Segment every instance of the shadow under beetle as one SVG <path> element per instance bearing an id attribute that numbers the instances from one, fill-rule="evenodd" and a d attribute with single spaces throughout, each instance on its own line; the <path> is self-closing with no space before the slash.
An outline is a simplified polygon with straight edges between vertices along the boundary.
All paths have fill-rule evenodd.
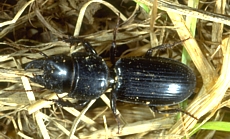
<path id="1" fill-rule="evenodd" d="M 103 58 L 99 56 L 91 45 L 85 41 L 82 42 L 86 52 L 77 52 L 70 55 L 72 56 L 62 55 L 46 56 L 42 59 L 34 60 L 26 65 L 25 69 L 42 69 L 44 73 L 41 75 L 34 75 L 34 77 L 29 79 L 34 82 L 44 86 L 47 89 L 53 90 L 57 93 L 68 92 L 68 96 L 80 100 L 85 103 L 93 99 L 97 99 L 110 87 L 112 88 L 111 99 L 111 108 L 118 124 L 118 131 L 119 133 L 120 124 L 116 110 L 116 101 L 120 101 L 130 103 L 148 105 L 154 112 L 176 112 L 181 111 L 195 118 L 194 116 L 182 110 L 178 109 L 159 111 L 155 106 L 175 105 L 187 99 L 194 91 L 196 83 L 196 77 L 190 68 L 180 62 L 165 58 L 156 57 L 152 57 L 151 54 L 154 48 L 148 50 L 145 56 L 141 57 L 120 58 L 118 61 L 116 61 L 111 69 L 108 68 Z M 115 59 L 112 55 L 111 59 Z"/>

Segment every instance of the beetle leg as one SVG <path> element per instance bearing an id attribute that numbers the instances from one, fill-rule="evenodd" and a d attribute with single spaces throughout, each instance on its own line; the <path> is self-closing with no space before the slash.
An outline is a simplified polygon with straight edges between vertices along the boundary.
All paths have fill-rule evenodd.
<path id="1" fill-rule="evenodd" d="M 159 111 L 157 107 L 153 106 L 149 106 L 152 111 L 156 113 L 159 113 Z"/>
<path id="2" fill-rule="evenodd" d="M 56 103 L 59 107 L 72 107 L 77 109 L 81 109 L 82 108 L 87 104 L 89 104 L 87 103 L 91 100 L 78 100 L 78 102 L 77 103 L 73 103 L 67 100 L 65 100 L 62 98 L 60 98 L 57 94 L 58 99 L 50 99 L 52 100 L 44 99 L 44 100 L 48 101 L 52 101 Z"/>
<path id="3" fill-rule="evenodd" d="M 151 48 L 146 52 L 145 57 L 152 57 L 152 54 L 154 50 L 165 50 L 167 48 L 171 48 L 180 44 L 189 39 L 191 38 L 188 38 L 174 43 L 172 44 L 164 44 Z"/>
<path id="4" fill-rule="evenodd" d="M 58 97 L 58 99 L 48 99 L 42 98 L 47 101 L 51 101 L 55 103 L 60 107 L 76 107 L 72 104 L 74 103 L 69 102 L 71 101 L 65 100 L 63 99 Z"/>
<path id="5" fill-rule="evenodd" d="M 97 55 L 97 53 L 90 43 L 89 42 L 84 40 L 85 39 L 73 38 L 72 36 L 72 38 L 64 40 L 66 42 L 70 42 L 71 45 L 75 43 L 77 43 L 81 42 L 87 53 L 90 54 Z"/>
<path id="6" fill-rule="evenodd" d="M 71 103 L 70 101 L 66 100 L 65 100 L 62 98 L 61 98 L 56 94 L 58 98 L 58 100 L 53 101 L 56 102 L 57 105 L 61 107 L 72 107 L 78 109 L 82 108 L 87 104 L 88 104 L 90 100 L 78 100 L 77 103 Z"/>
<path id="7" fill-rule="evenodd" d="M 78 108 L 82 108 L 92 100 L 78 100 L 77 104 L 76 102 L 75 104 L 74 102 L 75 108 L 80 109 Z"/>
<path id="8" fill-rule="evenodd" d="M 76 103 L 71 103 L 71 102 L 67 100 L 64 100 L 61 98 L 53 102 L 56 102 L 57 105 L 61 107 L 72 107 L 76 109 L 80 109 L 84 108 L 85 105 L 89 103 L 88 102 L 91 100 L 80 100 Z"/>
<path id="9" fill-rule="evenodd" d="M 84 40 L 82 40 L 82 44 L 84 47 L 87 53 L 88 52 L 90 54 L 98 55 L 97 54 L 97 53 L 90 43 Z"/>
<path id="10" fill-rule="evenodd" d="M 116 35 L 118 30 L 120 19 L 120 13 L 118 13 L 118 18 L 117 23 L 113 31 L 113 40 L 112 45 L 110 51 L 110 60 L 113 66 L 115 65 L 115 59 L 117 51 L 116 50 Z"/>
<path id="11" fill-rule="evenodd" d="M 185 114 L 197 120 L 199 119 L 188 112 L 178 108 L 176 109 L 174 109 L 162 110 L 158 112 L 163 113 L 175 113 L 180 112 Z"/>
<path id="12" fill-rule="evenodd" d="M 116 49 L 116 42 L 114 41 L 113 40 L 112 45 L 110 51 L 110 60 L 113 66 L 115 65 L 115 61 L 116 53 L 117 52 Z"/>
<path id="13" fill-rule="evenodd" d="M 152 110 L 157 113 L 167 113 L 165 114 L 170 113 L 174 113 L 181 112 L 197 120 L 199 119 L 188 112 L 181 109 L 177 109 L 179 108 L 175 109 L 162 110 L 158 110 L 158 108 L 154 106 L 150 106 L 151 110 Z"/>
<path id="14" fill-rule="evenodd" d="M 110 103 L 111 109 L 115 117 L 115 119 L 118 125 L 118 135 L 120 132 L 120 125 L 119 114 L 116 113 L 117 108 L 116 107 L 116 103 L 117 97 L 116 96 L 116 92 L 113 90 L 111 94 L 111 99 Z"/>

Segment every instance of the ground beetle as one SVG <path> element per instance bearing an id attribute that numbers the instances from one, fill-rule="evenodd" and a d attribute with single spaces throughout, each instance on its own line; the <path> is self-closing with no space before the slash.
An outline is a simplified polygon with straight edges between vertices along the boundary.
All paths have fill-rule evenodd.
<path id="1" fill-rule="evenodd" d="M 196 83 L 196 77 L 190 68 L 180 62 L 165 58 L 153 57 L 150 55 L 155 48 L 148 50 L 145 56 L 141 57 L 122 58 L 115 62 L 112 59 L 115 59 L 114 55 L 111 56 L 111 61 L 114 65 L 110 70 L 103 59 L 103 58 L 99 56 L 91 45 L 87 41 L 81 40 L 86 51 L 73 53 L 71 56 L 63 55 L 45 56 L 45 58 L 38 60 L 34 60 L 26 65 L 25 69 L 42 69 L 44 73 L 41 75 L 34 75 L 34 77 L 29 79 L 34 82 L 44 86 L 47 89 L 53 90 L 57 93 L 68 92 L 69 97 L 75 98 L 83 102 L 87 102 L 90 100 L 99 98 L 110 86 L 112 88 L 111 101 L 111 108 L 115 116 L 118 123 L 118 130 L 120 123 L 116 111 L 116 101 L 138 104 L 142 104 L 150 106 L 154 111 L 161 112 L 183 111 L 178 109 L 172 110 L 158 111 L 155 106 L 161 106 L 178 104 L 189 97 L 194 91 Z M 114 42 L 112 46 L 116 46 Z"/>

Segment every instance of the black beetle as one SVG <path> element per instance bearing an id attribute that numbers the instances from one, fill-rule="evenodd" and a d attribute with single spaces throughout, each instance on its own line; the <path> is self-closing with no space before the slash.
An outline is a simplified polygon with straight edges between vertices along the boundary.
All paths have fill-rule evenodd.
<path id="1" fill-rule="evenodd" d="M 190 68 L 180 62 L 165 58 L 155 57 L 151 57 L 151 53 L 155 48 L 148 51 L 144 57 L 121 58 L 114 64 L 112 69 L 108 68 L 104 60 L 99 56 L 91 45 L 87 41 L 82 41 L 84 47 L 87 52 L 78 52 L 74 53 L 70 56 L 63 55 L 45 56 L 45 58 L 38 60 L 34 60 L 26 65 L 25 69 L 32 69 L 30 68 L 42 69 L 44 73 L 43 75 L 36 75 L 32 78 L 30 78 L 32 81 L 41 85 L 48 89 L 53 90 L 57 93 L 68 92 L 70 97 L 75 98 L 84 102 L 100 97 L 104 93 L 107 88 L 112 87 L 111 108 L 115 116 L 118 123 L 118 130 L 120 125 L 116 112 L 116 101 L 138 104 L 142 104 L 150 106 L 154 111 L 161 112 L 172 112 L 172 110 L 158 111 L 155 106 L 161 106 L 178 104 L 189 97 L 194 91 L 196 83 L 196 77 Z M 175 111 L 183 111 L 177 109 Z"/>

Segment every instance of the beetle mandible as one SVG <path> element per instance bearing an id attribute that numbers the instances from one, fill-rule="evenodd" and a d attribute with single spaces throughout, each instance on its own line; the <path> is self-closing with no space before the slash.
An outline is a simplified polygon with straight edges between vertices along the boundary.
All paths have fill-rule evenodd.
<path id="1" fill-rule="evenodd" d="M 29 79 L 34 82 L 44 86 L 47 89 L 53 90 L 57 93 L 68 92 L 68 96 L 82 101 L 84 104 L 90 100 L 99 98 L 110 86 L 112 88 L 111 99 L 111 108 L 118 124 L 118 131 L 119 133 L 120 123 L 116 111 L 116 101 L 120 101 L 130 103 L 148 105 L 153 111 L 160 112 L 172 112 L 172 110 L 159 111 L 155 106 L 175 105 L 187 99 L 194 91 L 196 84 L 196 77 L 190 68 L 180 62 L 166 58 L 152 57 L 151 53 L 156 48 L 152 48 L 147 51 L 145 56 L 141 57 L 120 58 L 116 62 L 112 60 L 116 58 L 111 54 L 111 61 L 114 65 L 110 70 L 101 56 L 99 56 L 89 42 L 81 40 L 86 52 L 77 52 L 70 55 L 72 56 L 63 55 L 45 56 L 45 58 L 32 61 L 26 65 L 25 69 L 41 69 L 44 73 L 41 75 L 34 75 L 34 77 Z M 116 46 L 114 37 L 113 46 Z M 193 117 L 191 114 L 184 112 L 185 113 Z M 110 51 L 114 51 L 113 47 Z M 184 111 L 176 109 L 176 111 Z M 115 32 L 113 36 L 116 36 Z"/>

